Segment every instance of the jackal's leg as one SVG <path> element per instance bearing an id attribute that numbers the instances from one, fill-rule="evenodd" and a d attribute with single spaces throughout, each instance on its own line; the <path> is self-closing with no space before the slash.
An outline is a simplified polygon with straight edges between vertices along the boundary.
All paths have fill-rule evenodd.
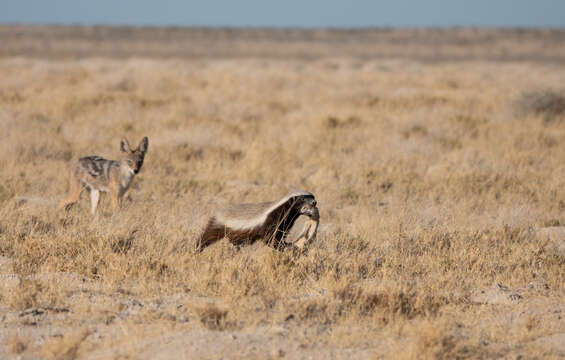
<path id="1" fill-rule="evenodd" d="M 110 196 L 113 209 L 116 210 L 120 207 L 120 195 L 118 186 L 112 186 L 112 183 L 109 188 L 109 194 Z"/>
<path id="2" fill-rule="evenodd" d="M 91 214 L 93 215 L 95 214 L 98 203 L 99 202 L 100 192 L 99 190 L 91 189 L 90 193 L 91 201 Z"/>
<path id="3" fill-rule="evenodd" d="M 69 189 L 67 195 L 59 203 L 57 210 L 60 210 L 76 202 L 80 199 L 80 195 L 83 189 L 83 187 L 79 179 L 78 180 L 72 171 L 69 182 Z"/>

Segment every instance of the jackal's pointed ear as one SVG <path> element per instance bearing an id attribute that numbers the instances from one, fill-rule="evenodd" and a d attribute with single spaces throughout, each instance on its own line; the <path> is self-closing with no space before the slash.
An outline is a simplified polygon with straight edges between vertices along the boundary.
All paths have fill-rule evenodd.
<path id="1" fill-rule="evenodd" d="M 126 153 L 131 152 L 131 149 L 129 143 L 126 138 L 122 138 L 120 142 L 120 149 L 121 151 Z"/>
<path id="2" fill-rule="evenodd" d="M 138 148 L 142 153 L 146 153 L 148 149 L 148 137 L 144 137 L 141 141 L 138 147 Z"/>

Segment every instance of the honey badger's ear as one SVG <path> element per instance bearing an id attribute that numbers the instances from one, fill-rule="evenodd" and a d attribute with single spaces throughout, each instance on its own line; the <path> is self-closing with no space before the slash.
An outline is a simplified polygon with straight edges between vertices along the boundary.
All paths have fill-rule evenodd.
<path id="1" fill-rule="evenodd" d="M 131 152 L 131 149 L 129 143 L 126 138 L 122 138 L 120 142 L 120 149 L 121 151 L 126 153 Z"/>
<path id="2" fill-rule="evenodd" d="M 148 138 L 146 135 L 141 141 L 138 147 L 139 149 L 142 153 L 146 153 L 148 149 Z"/>

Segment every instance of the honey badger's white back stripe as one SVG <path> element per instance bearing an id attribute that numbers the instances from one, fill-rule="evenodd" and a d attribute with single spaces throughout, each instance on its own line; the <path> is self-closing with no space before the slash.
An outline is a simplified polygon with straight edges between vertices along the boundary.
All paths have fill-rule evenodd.
<path id="1" fill-rule="evenodd" d="M 218 212 L 215 216 L 215 222 L 229 228 L 236 230 L 241 230 L 252 229 L 262 225 L 266 220 L 269 214 L 293 198 L 300 196 L 315 196 L 311 193 L 306 191 L 296 191 L 287 195 L 277 202 L 267 208 L 258 215 L 249 219 L 231 217 L 224 213 Z"/>

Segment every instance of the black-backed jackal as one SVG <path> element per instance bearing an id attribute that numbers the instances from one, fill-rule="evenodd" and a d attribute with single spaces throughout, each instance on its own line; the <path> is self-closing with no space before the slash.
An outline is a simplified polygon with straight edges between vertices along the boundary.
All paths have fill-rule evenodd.
<path id="1" fill-rule="evenodd" d="M 120 205 L 121 200 L 131 184 L 134 177 L 141 169 L 145 155 L 148 149 L 148 138 L 144 137 L 137 148 L 132 150 L 127 140 L 122 138 L 120 144 L 120 149 L 123 156 L 118 160 L 108 160 L 96 155 L 84 157 L 80 158 L 72 169 L 70 175 L 69 191 L 66 197 L 60 201 L 58 209 L 64 208 L 78 201 L 83 190 L 86 189 L 90 192 L 91 204 L 91 212 L 94 216 L 99 200 L 100 192 L 109 192 L 114 209 L 117 209 Z"/>

